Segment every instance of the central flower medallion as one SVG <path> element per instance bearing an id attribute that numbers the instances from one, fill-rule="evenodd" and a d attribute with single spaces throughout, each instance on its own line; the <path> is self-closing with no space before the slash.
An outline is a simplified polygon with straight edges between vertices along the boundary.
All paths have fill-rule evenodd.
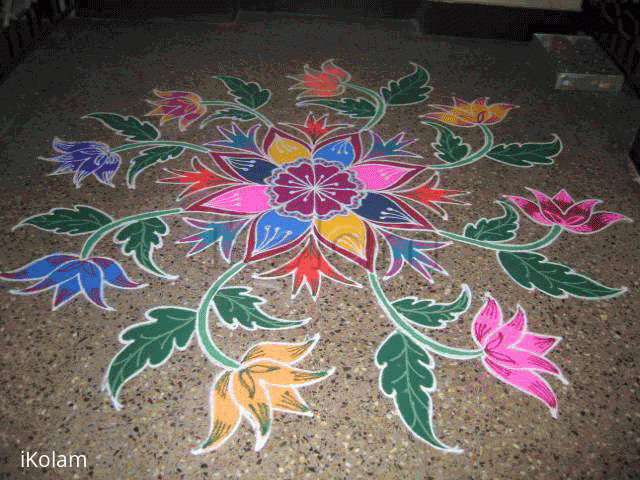
<path id="1" fill-rule="evenodd" d="M 317 218 L 326 220 L 340 214 L 347 214 L 349 210 L 359 207 L 365 194 L 364 185 L 356 178 L 355 173 L 348 169 L 338 162 L 332 162 L 321 159 L 313 159 L 301 158 L 294 162 L 283 166 L 275 170 L 267 180 L 269 186 L 267 192 L 271 200 L 271 204 L 278 213 L 307 221 Z"/>

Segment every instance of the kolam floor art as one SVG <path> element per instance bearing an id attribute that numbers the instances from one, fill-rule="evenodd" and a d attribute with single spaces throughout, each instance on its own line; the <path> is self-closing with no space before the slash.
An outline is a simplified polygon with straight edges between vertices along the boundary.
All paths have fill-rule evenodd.
<path id="1" fill-rule="evenodd" d="M 69 19 L 3 83 L 2 207 L 0 428 L 2 478 L 257 478 L 501 479 L 506 478 L 640 478 L 638 383 L 638 228 L 640 187 L 629 170 L 625 151 L 640 120 L 638 101 L 626 90 L 615 96 L 552 90 L 543 74 L 545 63 L 533 44 L 426 37 L 413 32 L 410 22 L 351 22 L 304 16 L 241 14 L 233 25 L 220 26 L 201 22 L 118 22 Z"/>

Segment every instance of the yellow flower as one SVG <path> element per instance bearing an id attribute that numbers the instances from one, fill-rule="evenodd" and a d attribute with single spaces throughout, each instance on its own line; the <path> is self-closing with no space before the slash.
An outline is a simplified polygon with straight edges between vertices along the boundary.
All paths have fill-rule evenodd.
<path id="1" fill-rule="evenodd" d="M 454 97 L 454 106 L 438 105 L 429 105 L 444 111 L 431 113 L 423 116 L 429 119 L 437 120 L 450 125 L 466 127 L 472 127 L 482 125 L 492 125 L 501 122 L 509 111 L 517 106 L 504 103 L 487 105 L 488 97 L 475 99 L 474 101 L 469 103 Z"/>
<path id="2" fill-rule="evenodd" d="M 312 371 L 300 369 L 292 366 L 306 356 L 313 349 L 319 338 L 318 334 L 312 339 L 302 344 L 288 343 L 260 343 L 248 350 L 242 359 L 240 368 L 223 371 L 214 381 L 210 395 L 211 426 L 209 435 L 199 448 L 192 450 L 194 454 L 206 453 L 219 448 L 233 435 L 239 426 L 243 417 L 248 420 L 256 434 L 255 451 L 260 450 L 265 444 L 270 434 L 274 410 L 299 415 L 312 416 L 312 412 L 298 392 L 298 388 L 321 381 L 333 373 L 333 368 L 328 371 Z"/>

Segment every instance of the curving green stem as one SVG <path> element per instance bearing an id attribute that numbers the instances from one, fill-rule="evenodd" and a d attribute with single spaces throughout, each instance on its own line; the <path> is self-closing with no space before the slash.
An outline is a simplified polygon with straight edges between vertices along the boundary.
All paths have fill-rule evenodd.
<path id="1" fill-rule="evenodd" d="M 251 114 L 255 116 L 263 123 L 268 127 L 274 127 L 274 124 L 267 118 L 256 110 L 252 109 L 241 104 L 232 102 L 216 101 L 204 101 L 200 102 L 201 105 L 224 106 L 241 110 Z"/>
<path id="2" fill-rule="evenodd" d="M 112 222 L 102 227 L 93 233 L 86 241 L 80 253 L 81 258 L 86 259 L 90 254 L 94 246 L 105 236 L 111 231 L 122 225 L 145 219 L 171 215 L 174 214 L 183 212 L 182 208 L 176 208 L 167 210 L 150 212 L 144 213 L 122 218 Z"/>
<path id="3" fill-rule="evenodd" d="M 493 147 L 493 142 L 494 138 L 492 133 L 488 127 L 484 125 L 480 125 L 485 137 L 485 142 L 482 148 L 476 152 L 452 163 L 433 165 L 426 166 L 428 168 L 437 170 L 454 168 L 472 163 L 484 157 Z"/>
<path id="4" fill-rule="evenodd" d="M 376 104 L 376 110 L 374 115 L 365 126 L 360 129 L 360 131 L 365 131 L 369 130 L 375 126 L 382 118 L 386 112 L 386 102 L 378 93 L 373 90 L 353 84 L 347 83 L 343 83 L 342 85 L 349 88 L 353 88 L 353 89 L 370 96 L 375 100 Z"/>
<path id="5" fill-rule="evenodd" d="M 441 230 L 436 230 L 435 233 L 446 238 L 468 244 L 496 251 L 530 251 L 542 248 L 553 242 L 561 233 L 563 229 L 557 225 L 553 225 L 549 232 L 542 238 L 534 242 L 526 244 L 516 245 L 485 241 L 470 238 Z"/>
<path id="6" fill-rule="evenodd" d="M 454 348 L 441 344 L 430 338 L 421 334 L 407 322 L 398 313 L 386 297 L 378 281 L 377 277 L 374 273 L 370 273 L 369 278 L 372 288 L 379 302 L 396 328 L 402 333 L 410 337 L 434 353 L 448 358 L 459 359 L 472 359 L 484 355 L 484 350 L 471 350 Z"/>
<path id="7" fill-rule="evenodd" d="M 189 149 L 197 151 L 203 153 L 208 153 L 209 149 L 206 147 L 186 142 L 172 141 L 161 141 L 141 141 L 129 144 L 122 145 L 118 147 L 111 149 L 111 152 L 116 153 L 124 151 L 129 150 L 154 146 L 169 146 L 180 147 Z"/>
<path id="8" fill-rule="evenodd" d="M 211 303 L 218 290 L 234 276 L 239 271 L 246 265 L 242 262 L 238 262 L 221 275 L 210 287 L 203 297 L 197 311 L 197 324 L 196 331 L 200 347 L 213 363 L 215 363 L 224 368 L 231 369 L 238 369 L 242 364 L 226 356 L 214 343 L 209 330 L 209 311 Z"/>

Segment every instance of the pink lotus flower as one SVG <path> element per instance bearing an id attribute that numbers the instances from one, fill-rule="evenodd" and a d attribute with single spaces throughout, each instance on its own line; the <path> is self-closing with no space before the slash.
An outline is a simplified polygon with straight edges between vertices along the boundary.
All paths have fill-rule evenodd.
<path id="1" fill-rule="evenodd" d="M 512 202 L 521 208 L 524 213 L 532 220 L 537 223 L 546 226 L 557 225 L 576 233 L 590 234 L 603 229 L 609 225 L 621 220 L 633 221 L 621 214 L 609 212 L 593 212 L 593 208 L 601 201 L 593 199 L 587 200 L 576 203 L 563 188 L 552 198 L 534 189 L 528 189 L 536 197 L 537 203 L 518 196 L 505 196 Z"/>
<path id="2" fill-rule="evenodd" d="M 488 294 L 485 303 L 474 319 L 472 325 L 472 334 L 476 342 L 485 352 L 482 360 L 487 371 L 496 377 L 523 392 L 533 396 L 545 403 L 549 408 L 553 417 L 557 418 L 558 409 L 556 396 L 547 382 L 539 375 L 543 372 L 553 375 L 566 384 L 569 384 L 557 366 L 543 357 L 560 342 L 561 337 L 547 336 L 528 332 L 526 314 L 519 305 L 516 314 L 504 325 L 501 306 Z"/>

